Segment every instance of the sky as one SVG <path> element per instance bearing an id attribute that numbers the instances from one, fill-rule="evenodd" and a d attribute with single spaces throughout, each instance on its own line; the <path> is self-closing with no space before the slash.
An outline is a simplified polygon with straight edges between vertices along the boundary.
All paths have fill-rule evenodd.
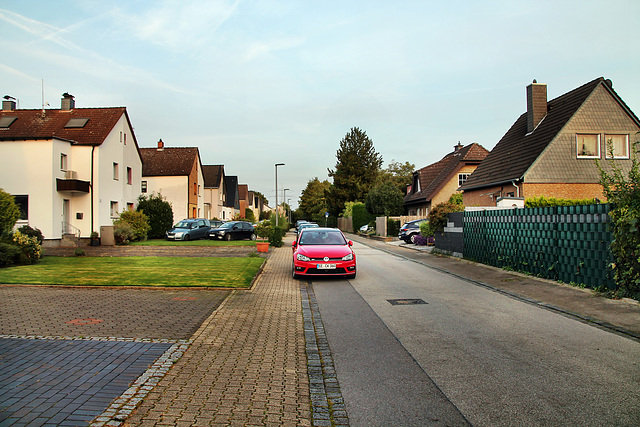
<path id="1" fill-rule="evenodd" d="M 126 106 L 139 147 L 155 147 L 161 138 L 167 147 L 198 147 L 203 164 L 224 164 L 226 175 L 237 175 L 240 183 L 264 194 L 273 206 L 275 199 L 275 163 L 285 163 L 278 170 L 279 203 L 285 198 L 296 209 L 301 192 L 313 178 L 328 179 L 328 169 L 334 169 L 340 141 L 355 126 L 366 132 L 384 161 L 384 169 L 392 161 L 413 163 L 417 169 L 441 160 L 459 142 L 465 145 L 475 142 L 491 150 L 518 117 L 526 110 L 526 86 L 534 80 L 546 84 L 550 100 L 598 77 L 612 79 L 614 89 L 638 116 L 640 112 L 640 54 L 639 32 L 640 2 L 636 0 L 438 1 L 316 0 L 212 0 L 206 1 L 0 0 L 0 91 L 19 99 L 19 108 L 59 108 L 62 92 L 74 94 L 77 108 Z"/>

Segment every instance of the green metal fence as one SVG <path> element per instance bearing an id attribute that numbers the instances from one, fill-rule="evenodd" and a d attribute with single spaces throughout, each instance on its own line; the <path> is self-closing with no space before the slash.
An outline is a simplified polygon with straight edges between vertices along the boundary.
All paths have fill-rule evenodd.
<path id="1" fill-rule="evenodd" d="M 542 277 L 569 283 L 579 283 L 591 288 L 605 286 L 610 289 L 615 289 L 613 275 L 607 266 L 613 261 L 609 249 L 612 237 L 608 229 L 609 215 L 609 204 L 478 211 L 464 212 L 464 257 L 497 267 L 507 267 Z"/>

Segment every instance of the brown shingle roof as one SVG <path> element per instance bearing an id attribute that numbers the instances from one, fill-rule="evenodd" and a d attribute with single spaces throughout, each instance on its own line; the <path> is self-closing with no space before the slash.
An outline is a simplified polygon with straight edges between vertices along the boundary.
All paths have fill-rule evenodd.
<path id="1" fill-rule="evenodd" d="M 420 191 L 407 195 L 404 199 L 405 203 L 428 201 L 434 197 L 441 186 L 461 165 L 468 164 L 477 164 L 483 161 L 490 152 L 477 143 L 473 143 L 448 154 L 439 161 L 416 171 L 419 177 L 420 187 Z"/>
<path id="2" fill-rule="evenodd" d="M 194 147 L 173 147 L 164 149 L 150 148 L 141 148 L 140 150 L 143 163 L 142 172 L 142 176 L 176 176 L 189 175 L 198 156 L 198 148 Z"/>
<path id="3" fill-rule="evenodd" d="M 598 86 L 602 84 L 614 97 L 636 122 L 639 121 L 612 88 L 609 82 L 600 77 L 552 100 L 547 103 L 547 114 L 532 133 L 527 134 L 527 112 L 521 115 L 493 149 L 486 158 L 469 177 L 461 188 L 467 190 L 501 184 L 522 179 L 529 168 Z"/>
<path id="4" fill-rule="evenodd" d="M 69 141 L 81 145 L 101 145 L 123 114 L 128 118 L 125 107 L 112 107 L 110 108 L 75 108 L 71 110 L 45 109 L 43 114 L 43 110 L 19 110 L 0 111 L 0 117 L 17 117 L 9 127 L 0 129 L 0 140 L 24 140 L 51 139 L 55 138 Z M 65 128 L 70 119 L 89 119 L 83 127 L 71 128 Z"/>
<path id="5" fill-rule="evenodd" d="M 203 165 L 202 170 L 204 178 L 204 188 L 219 188 L 220 186 L 221 180 L 224 175 L 224 165 Z"/>

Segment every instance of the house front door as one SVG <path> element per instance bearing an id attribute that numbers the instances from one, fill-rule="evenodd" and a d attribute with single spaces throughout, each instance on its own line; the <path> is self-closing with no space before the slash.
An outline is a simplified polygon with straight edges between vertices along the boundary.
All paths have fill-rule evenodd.
<path id="1" fill-rule="evenodd" d="M 62 215 L 62 234 L 65 234 L 70 232 L 70 202 L 67 198 L 63 200 Z"/>

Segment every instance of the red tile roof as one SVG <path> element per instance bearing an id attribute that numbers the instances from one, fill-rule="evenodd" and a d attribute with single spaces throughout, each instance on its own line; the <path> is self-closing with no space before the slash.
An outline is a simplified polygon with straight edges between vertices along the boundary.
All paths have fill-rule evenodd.
<path id="1" fill-rule="evenodd" d="M 43 110 L 25 110 L 21 109 L 0 111 L 0 117 L 15 117 L 16 119 L 9 127 L 0 129 L 0 140 L 24 140 L 61 139 L 80 145 L 99 145 L 103 143 L 118 121 L 124 114 L 130 124 L 125 107 L 113 107 L 109 108 L 75 108 L 71 110 L 45 109 L 43 115 Z M 70 119 L 89 119 L 83 127 L 71 128 L 65 128 Z"/>
<path id="2" fill-rule="evenodd" d="M 477 143 L 473 143 L 448 154 L 439 161 L 418 170 L 413 174 L 418 174 L 420 186 L 420 191 L 409 194 L 405 196 L 404 200 L 406 204 L 428 201 L 432 199 L 440 188 L 442 184 L 449 180 L 451 175 L 462 166 L 466 164 L 478 164 L 485 159 L 489 151 Z"/>
<path id="3" fill-rule="evenodd" d="M 194 163 L 198 158 L 198 148 L 194 147 L 172 147 L 163 149 L 151 148 L 141 148 L 140 150 L 143 163 L 142 172 L 142 176 L 187 176 L 191 173 Z"/>

